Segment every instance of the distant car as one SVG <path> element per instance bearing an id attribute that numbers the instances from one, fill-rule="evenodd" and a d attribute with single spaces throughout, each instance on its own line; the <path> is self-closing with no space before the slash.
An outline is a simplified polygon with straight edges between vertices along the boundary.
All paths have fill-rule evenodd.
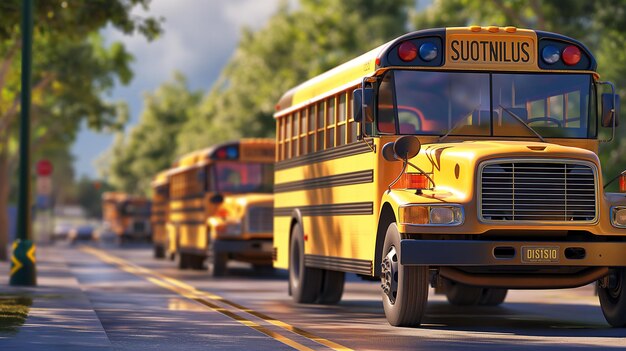
<path id="1" fill-rule="evenodd" d="M 74 243 L 78 241 L 87 241 L 98 240 L 98 233 L 93 225 L 81 225 L 71 229 L 68 236 L 68 237 L 71 242 Z"/>
<path id="2" fill-rule="evenodd" d="M 74 226 L 68 223 L 62 222 L 55 224 L 52 235 L 52 240 L 64 240 L 68 238 L 70 232 L 74 227 Z"/>

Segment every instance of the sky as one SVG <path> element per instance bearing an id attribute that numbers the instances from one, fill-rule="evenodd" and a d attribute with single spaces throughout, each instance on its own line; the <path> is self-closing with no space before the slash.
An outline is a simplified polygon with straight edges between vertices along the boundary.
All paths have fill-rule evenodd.
<path id="1" fill-rule="evenodd" d="M 113 101 L 123 100 L 128 103 L 130 115 L 129 128 L 137 122 L 143 106 L 143 93 L 155 90 L 159 85 L 172 77 L 172 73 L 177 70 L 183 73 L 187 78 L 191 89 L 208 90 L 236 48 L 242 27 L 257 29 L 264 25 L 277 8 L 280 0 L 153 0 L 147 14 L 140 10 L 135 11 L 134 15 L 160 17 L 165 19 L 163 25 L 164 33 L 156 40 L 150 43 L 140 35 L 128 36 L 111 28 L 107 28 L 102 32 L 108 44 L 120 40 L 135 57 L 133 64 L 134 78 L 128 86 L 117 86 L 107 98 Z M 78 177 L 82 176 L 97 177 L 95 160 L 111 146 L 114 138 L 112 134 L 96 133 L 83 126 L 72 149 L 75 160 L 75 169 Z"/>
<path id="2" fill-rule="evenodd" d="M 140 16 L 164 17 L 163 25 L 164 33 L 156 40 L 150 43 L 140 35 L 128 36 L 112 28 L 103 29 L 103 34 L 107 43 L 121 41 L 135 57 L 133 64 L 134 78 L 128 86 L 116 86 L 106 98 L 112 101 L 125 101 L 129 107 L 130 118 L 126 131 L 137 123 L 143 107 L 143 93 L 154 91 L 162 83 L 172 78 L 174 71 L 182 72 L 188 79 L 189 87 L 193 90 L 201 89 L 207 92 L 235 50 L 243 27 L 258 29 L 263 26 L 278 7 L 280 0 L 152 0 L 148 13 L 139 8 L 132 14 Z M 72 149 L 75 160 L 74 164 L 77 177 L 85 176 L 97 178 L 96 160 L 113 144 L 114 134 L 96 133 L 83 126 Z M 419 11 L 431 4 L 432 0 L 416 0 L 416 7 Z M 297 0 L 289 0 L 292 6 L 296 6 Z"/>

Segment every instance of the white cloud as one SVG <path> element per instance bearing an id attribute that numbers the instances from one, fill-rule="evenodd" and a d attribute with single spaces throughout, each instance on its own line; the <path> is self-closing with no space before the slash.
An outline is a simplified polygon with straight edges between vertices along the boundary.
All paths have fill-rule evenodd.
<path id="1" fill-rule="evenodd" d="M 166 18 L 163 24 L 164 34 L 151 43 L 140 35 L 127 36 L 110 26 L 102 31 L 107 43 L 121 41 L 129 52 L 136 58 L 133 63 L 134 79 L 128 87 L 116 87 L 110 97 L 115 100 L 124 100 L 129 104 L 131 116 L 131 125 L 136 123 L 143 104 L 143 92 L 152 91 L 163 82 L 171 78 L 173 70 L 181 71 L 188 78 L 190 85 L 193 89 L 201 88 L 206 90 L 211 86 L 234 51 L 243 26 L 259 29 L 277 8 L 279 0 L 152 0 L 148 13 L 138 8 L 132 15 L 145 17 L 149 16 Z M 113 137 L 82 129 L 72 150 L 76 158 L 75 168 L 78 174 L 96 175 L 92 162 L 96 157 L 110 147 Z"/>

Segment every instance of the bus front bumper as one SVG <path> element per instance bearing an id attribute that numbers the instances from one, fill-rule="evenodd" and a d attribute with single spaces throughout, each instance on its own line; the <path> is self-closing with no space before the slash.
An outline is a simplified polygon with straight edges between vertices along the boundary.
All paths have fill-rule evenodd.
<path id="1" fill-rule="evenodd" d="M 448 240 L 426 240 L 404 239 L 401 243 L 401 264 L 406 265 L 439 266 L 565 266 L 592 267 L 615 267 L 626 266 L 626 243 L 622 242 L 524 242 Z"/>
<path id="2" fill-rule="evenodd" d="M 232 254 L 267 256 L 271 258 L 273 247 L 273 243 L 271 239 L 238 240 L 218 240 L 220 239 L 214 241 L 213 247 L 216 252 L 222 252 Z"/>

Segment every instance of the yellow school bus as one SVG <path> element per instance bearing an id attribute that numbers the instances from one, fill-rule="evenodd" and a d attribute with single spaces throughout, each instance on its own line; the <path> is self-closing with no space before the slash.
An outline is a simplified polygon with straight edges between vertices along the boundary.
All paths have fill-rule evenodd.
<path id="1" fill-rule="evenodd" d="M 154 258 L 165 258 L 165 249 L 167 242 L 166 222 L 169 214 L 169 171 L 165 170 L 157 174 L 151 183 L 152 191 L 151 224 L 152 228 L 152 238 L 154 249 Z"/>
<path id="2" fill-rule="evenodd" d="M 626 189 L 624 175 L 605 175 L 607 180 L 621 178 L 620 193 L 606 192 L 598 154 L 599 143 L 611 141 L 617 122 L 619 100 L 611 83 L 600 81 L 594 57 L 581 42 L 556 34 L 516 27 L 468 27 L 422 30 L 404 35 L 285 92 L 276 107 L 277 162 L 275 166 L 274 266 L 289 269 L 289 290 L 294 300 L 301 303 L 337 303 L 342 296 L 345 271 L 380 279 L 383 305 L 388 322 L 396 326 L 415 326 L 421 323 L 427 301 L 429 283 L 445 292 L 450 303 L 461 305 L 496 305 L 503 302 L 508 289 L 571 288 L 598 281 L 601 308 L 611 326 L 626 326 Z"/>
<path id="3" fill-rule="evenodd" d="M 193 152 L 183 156 L 169 172 L 170 186 L 170 205 L 167 225 L 168 237 L 168 254 L 178 256 L 178 268 L 202 269 L 207 258 L 210 275 L 217 276 L 225 274 L 228 260 L 236 260 L 250 263 L 256 268 L 272 268 L 272 257 L 273 165 L 275 158 L 275 144 L 273 139 L 243 139 L 238 141 L 221 144 L 207 149 Z"/>
<path id="4" fill-rule="evenodd" d="M 150 215 L 150 201 L 144 197 L 120 192 L 106 192 L 102 194 L 103 204 L 103 221 L 106 228 L 116 234 L 116 241 L 120 244 L 129 240 L 150 240 L 151 236 Z"/>

